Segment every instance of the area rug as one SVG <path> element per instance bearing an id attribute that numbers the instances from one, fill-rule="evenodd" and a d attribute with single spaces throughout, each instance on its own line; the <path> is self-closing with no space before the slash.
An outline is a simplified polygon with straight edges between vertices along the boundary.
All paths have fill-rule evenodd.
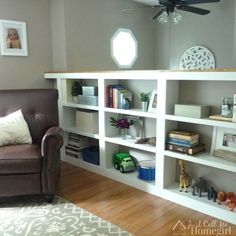
<path id="1" fill-rule="evenodd" d="M 49 204 L 44 201 L 37 198 L 31 199 L 22 199 L 0 200 L 0 236 L 56 236 L 60 235 L 67 236 L 75 236 L 79 235 L 84 236 L 127 236 L 132 234 L 120 228 L 73 204 L 59 197 L 55 197 L 53 202 Z"/>

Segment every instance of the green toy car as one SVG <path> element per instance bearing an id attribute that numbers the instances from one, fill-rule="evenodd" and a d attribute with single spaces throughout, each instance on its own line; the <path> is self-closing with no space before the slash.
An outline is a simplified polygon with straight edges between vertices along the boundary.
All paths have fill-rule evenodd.
<path id="1" fill-rule="evenodd" d="M 117 153 L 113 155 L 113 164 L 115 168 L 115 169 L 120 170 L 121 173 L 125 173 L 135 171 L 136 169 L 136 165 L 133 157 L 127 153 Z"/>

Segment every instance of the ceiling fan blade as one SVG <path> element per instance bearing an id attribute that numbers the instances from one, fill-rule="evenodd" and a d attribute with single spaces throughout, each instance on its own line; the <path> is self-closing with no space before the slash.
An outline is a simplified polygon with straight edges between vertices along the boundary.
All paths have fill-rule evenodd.
<path id="1" fill-rule="evenodd" d="M 166 10 L 164 9 L 161 10 L 152 17 L 153 20 L 155 20 Z"/>
<path id="2" fill-rule="evenodd" d="M 173 4 L 173 1 L 171 0 L 159 0 L 159 4 L 166 6 L 169 5 Z"/>
<path id="3" fill-rule="evenodd" d="M 139 9 L 150 8 L 156 8 L 161 6 L 150 6 L 148 5 L 144 6 L 146 5 L 138 7 L 130 8 L 126 8 L 119 10 L 122 12 L 131 11 Z"/>
<path id="4" fill-rule="evenodd" d="M 220 2 L 220 0 L 183 0 L 181 5 L 184 4 L 182 5 L 187 5 L 198 4 L 207 3 Z"/>
<path id="5" fill-rule="evenodd" d="M 189 12 L 199 14 L 201 15 L 205 15 L 211 12 L 208 10 L 195 7 L 187 6 L 178 6 L 177 9 L 178 9 Z"/>

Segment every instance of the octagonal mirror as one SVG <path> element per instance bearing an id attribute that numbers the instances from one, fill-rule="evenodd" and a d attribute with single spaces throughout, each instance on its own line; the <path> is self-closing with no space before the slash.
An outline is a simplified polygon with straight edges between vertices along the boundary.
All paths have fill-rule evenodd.
<path id="1" fill-rule="evenodd" d="M 133 34 L 131 30 L 122 28 L 119 28 L 113 36 L 111 40 L 111 55 L 113 59 L 120 69 L 121 68 L 131 68 L 136 60 L 137 58 L 137 41 Z"/>

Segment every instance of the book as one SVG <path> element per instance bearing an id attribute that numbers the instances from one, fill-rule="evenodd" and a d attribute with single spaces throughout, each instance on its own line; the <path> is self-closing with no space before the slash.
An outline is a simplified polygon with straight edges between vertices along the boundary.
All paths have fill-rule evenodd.
<path id="1" fill-rule="evenodd" d="M 192 144 L 186 144 L 173 141 L 167 140 L 167 143 L 170 144 L 176 145 L 189 148 L 195 146 L 199 144 L 199 142 Z"/>
<path id="2" fill-rule="evenodd" d="M 216 114 L 218 115 L 213 115 L 209 116 L 209 119 L 217 120 L 224 121 L 232 122 L 232 118 L 224 116 L 220 114 Z"/>
<path id="3" fill-rule="evenodd" d="M 173 142 L 180 145 L 190 145 L 190 146 L 199 142 L 199 139 L 198 138 L 193 140 L 186 140 L 180 139 L 169 137 L 168 142 Z"/>
<path id="4" fill-rule="evenodd" d="M 132 107 L 132 93 L 130 91 L 126 90 L 121 90 L 123 91 L 120 91 L 119 97 L 118 102 L 119 100 L 119 107 L 117 108 L 124 109 L 131 109 Z"/>
<path id="5" fill-rule="evenodd" d="M 113 101 L 114 97 L 112 96 L 114 96 L 113 91 L 113 89 L 118 88 L 123 86 L 119 85 L 108 85 L 106 88 L 106 93 L 107 99 L 106 103 L 107 107 L 113 108 Z"/>
<path id="6" fill-rule="evenodd" d="M 205 151 L 205 145 L 201 143 L 200 143 L 192 147 L 190 147 L 190 148 L 177 145 L 171 144 L 167 144 L 167 149 L 171 151 L 174 151 L 186 154 L 193 155 L 197 154 L 203 151 Z"/>
<path id="7" fill-rule="evenodd" d="M 174 138 L 185 140 L 187 140 L 191 141 L 199 138 L 199 134 L 197 133 L 185 131 L 179 130 L 173 130 L 169 132 L 169 137 Z"/>
<path id="8" fill-rule="evenodd" d="M 110 97 L 110 85 L 106 86 L 106 107 L 110 107 L 110 102 L 111 104 Z"/>
<path id="9" fill-rule="evenodd" d="M 112 107 L 114 108 L 118 108 L 118 102 L 119 104 L 118 100 L 119 96 L 119 91 L 124 90 L 124 87 L 120 85 L 115 85 L 117 86 L 113 86 L 112 97 L 113 97 L 112 100 L 113 101 L 112 105 L 113 103 Z"/>

